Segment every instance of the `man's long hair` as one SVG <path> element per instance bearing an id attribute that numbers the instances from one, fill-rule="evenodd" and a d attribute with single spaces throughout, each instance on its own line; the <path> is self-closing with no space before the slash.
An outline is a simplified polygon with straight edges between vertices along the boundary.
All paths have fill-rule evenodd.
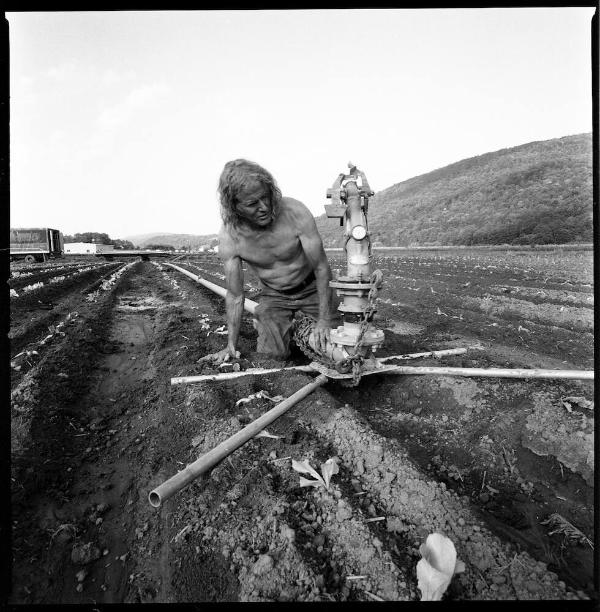
<path id="1" fill-rule="evenodd" d="M 256 163 L 243 159 L 237 159 L 226 163 L 220 177 L 218 190 L 220 199 L 222 220 L 226 226 L 238 227 L 243 220 L 236 211 L 236 205 L 238 201 L 238 195 L 244 188 L 257 182 L 263 185 L 269 190 L 271 202 L 273 218 L 277 217 L 279 211 L 282 195 L 272 175 L 265 169 Z"/>

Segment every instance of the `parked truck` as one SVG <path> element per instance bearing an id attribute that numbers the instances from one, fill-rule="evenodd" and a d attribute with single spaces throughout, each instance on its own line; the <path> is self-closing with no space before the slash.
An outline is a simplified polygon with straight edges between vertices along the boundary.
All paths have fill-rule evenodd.
<path id="1" fill-rule="evenodd" d="M 23 260 L 29 263 L 36 261 L 41 262 L 45 261 L 49 258 L 62 257 L 64 252 L 64 247 L 63 236 L 59 230 L 48 228 L 10 228 L 10 260 Z"/>

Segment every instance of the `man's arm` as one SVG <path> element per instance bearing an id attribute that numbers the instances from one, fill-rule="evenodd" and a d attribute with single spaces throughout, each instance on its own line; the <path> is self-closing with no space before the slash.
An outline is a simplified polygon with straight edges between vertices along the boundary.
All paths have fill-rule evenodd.
<path id="1" fill-rule="evenodd" d="M 225 299 L 228 334 L 227 347 L 216 353 L 208 355 L 201 359 L 219 364 L 227 361 L 231 358 L 239 358 L 241 354 L 237 350 L 237 343 L 241 326 L 245 298 L 243 288 L 243 274 L 241 260 L 237 255 L 230 237 L 223 230 L 220 234 L 219 255 L 223 261 L 227 291 Z"/>
<path id="2" fill-rule="evenodd" d="M 226 281 L 227 291 L 225 299 L 228 331 L 228 341 L 227 348 L 230 356 L 235 357 L 239 357 L 237 346 L 242 319 L 245 298 L 243 288 L 243 274 L 241 260 L 238 256 L 228 256 L 224 262 L 224 270 Z"/>
<path id="3" fill-rule="evenodd" d="M 306 206 L 300 203 L 298 224 L 299 230 L 299 237 L 305 254 L 315 273 L 319 300 L 319 317 L 315 327 L 315 340 L 323 351 L 330 338 L 330 330 L 332 315 L 331 309 L 332 299 L 332 292 L 329 282 L 332 277 L 330 266 L 314 218 Z"/>

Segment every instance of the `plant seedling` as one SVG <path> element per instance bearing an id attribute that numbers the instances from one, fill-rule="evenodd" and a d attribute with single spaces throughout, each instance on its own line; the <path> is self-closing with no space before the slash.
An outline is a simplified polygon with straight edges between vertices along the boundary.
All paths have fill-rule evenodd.
<path id="1" fill-rule="evenodd" d="M 297 472 L 313 476 L 314 480 L 300 477 L 300 487 L 322 487 L 329 491 L 330 480 L 333 475 L 339 472 L 339 467 L 335 458 L 331 458 L 321 465 L 322 476 L 313 468 L 308 461 L 300 462 L 292 459 L 292 468 Z"/>

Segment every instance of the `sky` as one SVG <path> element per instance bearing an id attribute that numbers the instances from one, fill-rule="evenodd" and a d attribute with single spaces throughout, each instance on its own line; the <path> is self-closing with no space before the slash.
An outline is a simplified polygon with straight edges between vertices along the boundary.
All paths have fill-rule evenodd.
<path id="1" fill-rule="evenodd" d="M 214 11 L 9 12 L 10 76 L 10 227 L 53 227 L 65 233 L 100 232 L 117 239 L 148 233 L 211 234 L 220 229 L 217 183 L 225 162 L 246 157 L 271 171 L 284 194 L 303 201 L 315 216 L 323 213 L 327 190 L 350 161 L 363 171 L 376 192 L 402 181 L 469 157 L 530 142 L 592 131 L 591 58 L 591 7 L 547 8 L 286 10 Z"/>

